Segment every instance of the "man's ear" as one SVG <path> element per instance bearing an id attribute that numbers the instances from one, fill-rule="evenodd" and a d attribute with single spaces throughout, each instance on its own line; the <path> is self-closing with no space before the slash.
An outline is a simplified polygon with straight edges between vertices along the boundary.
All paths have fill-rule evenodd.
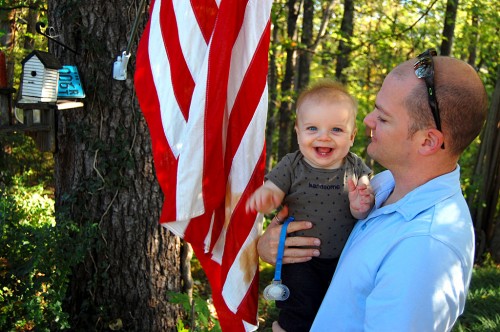
<path id="1" fill-rule="evenodd" d="M 443 145 L 444 141 L 444 136 L 442 132 L 436 129 L 426 129 L 423 134 L 422 141 L 419 151 L 423 155 L 430 155 L 442 150 L 441 146 Z"/>

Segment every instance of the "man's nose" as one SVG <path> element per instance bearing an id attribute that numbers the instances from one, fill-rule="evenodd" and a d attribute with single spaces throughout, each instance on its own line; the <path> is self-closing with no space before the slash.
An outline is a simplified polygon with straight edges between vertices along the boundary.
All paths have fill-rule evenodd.
<path id="1" fill-rule="evenodd" d="M 374 118 L 373 112 L 371 112 L 367 114 L 364 119 L 363 122 L 367 127 L 372 128 L 374 127 L 374 123 L 373 116 Z"/>

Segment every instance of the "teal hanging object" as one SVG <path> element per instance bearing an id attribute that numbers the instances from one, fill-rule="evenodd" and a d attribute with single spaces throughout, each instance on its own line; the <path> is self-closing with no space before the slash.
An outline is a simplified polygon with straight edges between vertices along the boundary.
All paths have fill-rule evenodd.
<path id="1" fill-rule="evenodd" d="M 76 66 L 70 65 L 63 65 L 61 69 L 59 69 L 58 91 L 57 98 L 85 98 L 85 94 L 79 74 Z"/>

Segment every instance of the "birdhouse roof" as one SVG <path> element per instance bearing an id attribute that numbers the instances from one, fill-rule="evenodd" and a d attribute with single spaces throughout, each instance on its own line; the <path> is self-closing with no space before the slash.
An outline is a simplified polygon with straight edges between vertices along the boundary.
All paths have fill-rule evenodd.
<path id="1" fill-rule="evenodd" d="M 34 56 L 37 56 L 42 63 L 46 68 L 53 69 L 58 69 L 62 68 L 62 66 L 58 59 L 56 57 L 49 53 L 44 51 L 34 50 L 27 56 L 21 62 L 23 66 L 28 60 Z"/>

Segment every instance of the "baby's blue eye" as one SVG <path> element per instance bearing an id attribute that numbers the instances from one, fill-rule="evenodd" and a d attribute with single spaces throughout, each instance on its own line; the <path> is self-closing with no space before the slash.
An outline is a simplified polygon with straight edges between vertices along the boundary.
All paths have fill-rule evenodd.
<path id="1" fill-rule="evenodd" d="M 340 132 L 344 131 L 340 128 L 339 128 L 335 127 L 337 128 L 332 128 L 332 131 L 335 132 Z"/>
<path id="2" fill-rule="evenodd" d="M 310 126 L 306 128 L 308 131 L 317 131 L 317 127 L 313 126 Z"/>

